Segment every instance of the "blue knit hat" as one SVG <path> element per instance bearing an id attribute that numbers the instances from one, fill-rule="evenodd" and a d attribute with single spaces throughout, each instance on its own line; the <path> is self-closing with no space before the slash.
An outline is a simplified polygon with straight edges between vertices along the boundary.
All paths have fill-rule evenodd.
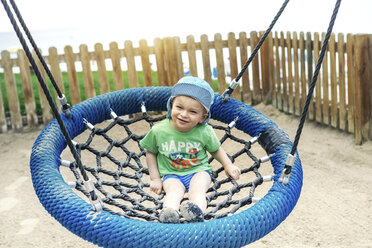
<path id="1" fill-rule="evenodd" d="M 212 106 L 214 99 L 214 92 L 210 86 L 207 82 L 197 77 L 188 76 L 180 79 L 173 87 L 171 92 L 171 96 L 168 100 L 167 105 L 167 111 L 168 109 L 167 117 L 171 119 L 171 100 L 175 97 L 181 95 L 188 96 L 193 98 L 201 103 L 207 111 L 209 117 L 202 124 L 207 124 L 210 118 L 210 107 Z"/>

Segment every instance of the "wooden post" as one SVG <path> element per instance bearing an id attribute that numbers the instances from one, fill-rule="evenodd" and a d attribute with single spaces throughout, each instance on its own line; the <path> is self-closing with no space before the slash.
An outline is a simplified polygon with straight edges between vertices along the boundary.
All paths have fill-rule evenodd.
<path id="1" fill-rule="evenodd" d="M 330 124 L 329 117 L 329 89 L 328 70 L 328 56 L 326 51 L 322 64 L 322 79 L 323 99 L 323 122 L 324 124 L 328 125 Z M 325 35 L 325 33 L 322 33 L 322 44 L 324 43 Z"/>
<path id="2" fill-rule="evenodd" d="M 109 44 L 110 50 L 110 55 L 112 63 L 113 69 L 113 76 L 114 80 L 115 90 L 122 90 L 124 89 L 124 85 L 123 74 L 121 67 L 121 61 L 120 63 L 121 58 L 120 53 L 117 42 L 112 42 Z"/>
<path id="3" fill-rule="evenodd" d="M 286 73 L 287 68 L 285 48 L 285 41 L 284 32 L 280 32 L 280 39 L 281 53 L 282 57 L 281 58 L 282 76 L 282 88 L 283 92 L 282 94 L 283 106 L 283 110 L 284 112 L 288 112 L 288 103 L 287 84 L 287 71 Z"/>
<path id="4" fill-rule="evenodd" d="M 317 122 L 322 123 L 322 106 L 321 87 L 321 77 L 319 73 L 316 83 L 315 94 L 315 113 L 316 117 L 315 118 Z M 314 53 L 314 65 L 316 65 L 319 59 L 319 33 L 315 32 L 317 33 L 314 33 L 313 47 Z"/>
<path id="5" fill-rule="evenodd" d="M 64 48 L 65 54 L 65 61 L 67 65 L 67 70 L 68 74 L 70 91 L 71 97 L 71 101 L 72 105 L 75 105 L 81 101 L 80 95 L 80 91 L 78 79 L 75 64 L 75 59 L 72 48 L 71 46 L 67 46 Z"/>
<path id="6" fill-rule="evenodd" d="M 252 68 L 253 84 L 253 104 L 257 104 L 261 102 L 262 100 L 261 89 L 260 85 L 259 68 L 259 59 L 256 55 L 251 64 Z M 257 36 L 257 32 L 253 31 L 250 33 L 250 37 L 251 45 L 250 43 L 251 49 L 251 53 L 257 45 L 259 41 Z"/>
<path id="7" fill-rule="evenodd" d="M 292 42 L 293 40 L 293 44 L 294 64 L 294 114 L 296 115 L 300 115 L 301 113 L 300 94 L 300 82 L 299 63 L 298 38 L 297 34 L 295 31 L 293 34 Z"/>
<path id="8" fill-rule="evenodd" d="M 193 76 L 197 77 L 198 76 L 197 67 L 196 52 L 196 48 L 194 38 L 194 36 L 190 35 L 188 36 L 187 37 L 187 47 L 189 63 L 189 67 L 190 75 Z"/>
<path id="9" fill-rule="evenodd" d="M 331 126 L 337 128 L 338 126 L 338 104 L 337 106 L 338 99 L 337 94 L 338 96 L 338 90 L 336 64 L 336 49 L 335 34 L 333 33 L 332 32 L 329 43 L 330 63 L 330 68 L 331 78 L 330 76 L 331 82 Z"/>
<path id="10" fill-rule="evenodd" d="M 271 75 L 270 56 L 269 41 L 271 38 L 271 36 L 268 36 L 265 41 L 262 45 L 260 50 L 261 60 L 261 70 L 262 90 L 262 94 L 263 100 L 266 104 L 267 103 L 271 102 L 272 98 L 271 97 L 271 89 L 272 91 L 271 84 Z M 264 36 L 264 32 L 260 32 L 260 37 Z"/>
<path id="11" fill-rule="evenodd" d="M 307 79 L 308 87 L 310 88 L 312 78 L 313 74 L 313 51 L 311 34 L 312 33 L 308 32 L 306 34 L 306 44 L 307 64 Z M 309 111 L 309 117 L 312 121 L 313 120 L 315 119 L 314 108 L 314 95 L 313 95 L 310 102 Z"/>
<path id="12" fill-rule="evenodd" d="M 37 126 L 38 122 L 34 97 L 32 87 L 30 72 L 29 62 L 24 51 L 25 50 L 19 50 L 17 51 L 18 59 L 18 63 L 20 70 L 20 74 L 23 91 L 23 93 L 25 101 L 25 106 L 27 122 L 28 127 L 32 128 L 36 126 Z"/>
<path id="13" fill-rule="evenodd" d="M 337 49 L 339 64 L 338 76 L 339 88 L 339 126 L 341 130 L 346 131 L 346 97 L 345 76 L 345 61 L 344 40 L 344 36 L 341 32 L 338 36 Z"/>
<path id="14" fill-rule="evenodd" d="M 62 74 L 60 68 L 60 59 L 56 48 L 54 47 L 50 47 L 49 50 L 49 55 L 48 60 L 49 58 L 50 69 L 53 76 L 59 88 L 64 95 L 65 89 L 64 91 L 64 86 L 62 78 Z M 59 100 L 58 99 L 57 104 L 58 108 L 61 108 L 61 105 Z"/>
<path id="15" fill-rule="evenodd" d="M 170 85 L 168 84 L 169 82 L 167 77 L 166 70 L 165 66 L 166 66 L 164 49 L 163 42 L 160 38 L 155 38 L 154 41 L 155 59 L 156 57 L 157 72 L 158 76 L 159 86 L 166 86 Z"/>
<path id="16" fill-rule="evenodd" d="M 280 71 L 281 65 L 280 60 L 279 49 L 280 51 L 279 44 L 279 40 L 278 33 L 276 30 L 275 35 L 274 43 L 275 49 L 275 58 L 276 56 L 275 65 L 275 70 L 276 86 L 275 95 L 276 103 L 276 107 L 281 110 L 283 109 L 283 104 L 281 92 L 281 75 Z"/>
<path id="17" fill-rule="evenodd" d="M 42 109 L 43 122 L 45 125 L 49 123 L 53 118 L 53 116 L 50 105 L 44 92 L 40 84 L 40 82 L 37 82 L 38 86 L 40 99 L 40 102 Z M 32 54 L 36 63 L 37 67 L 40 68 L 40 72 L 44 81 L 48 88 L 48 83 L 45 70 L 44 69 L 40 61 L 37 56 L 36 52 L 34 51 L 33 50 Z"/>
<path id="18" fill-rule="evenodd" d="M 300 50 L 300 62 L 301 68 L 300 66 L 301 74 L 301 89 L 300 93 L 301 97 L 300 104 L 301 102 L 301 111 L 300 111 L 302 114 L 304 107 L 305 103 L 307 94 L 307 87 L 306 74 L 306 70 L 305 65 L 306 67 L 305 60 L 305 42 L 304 33 L 302 32 L 300 32 L 299 46 Z"/>
<path id="19" fill-rule="evenodd" d="M 143 74 L 144 86 L 147 87 L 153 86 L 152 73 L 151 66 L 149 58 L 149 49 L 146 40 L 143 39 L 139 41 L 139 51 L 141 58 L 142 68 Z"/>
<path id="20" fill-rule="evenodd" d="M 129 87 L 132 88 L 137 88 L 138 86 L 138 80 L 135 63 L 134 54 L 133 45 L 131 41 L 128 40 L 124 42 L 124 49 L 127 62 L 128 72 Z"/>
<path id="21" fill-rule="evenodd" d="M 79 47 L 80 53 L 80 58 L 82 66 L 82 71 L 84 83 L 85 93 L 85 99 L 93 98 L 96 94 L 93 79 L 90 62 L 90 58 L 87 45 L 84 44 Z"/>
<path id="22" fill-rule="evenodd" d="M 294 113 L 294 103 L 293 86 L 293 82 L 292 63 L 292 50 L 291 33 L 289 32 L 287 32 L 287 54 L 288 72 L 288 112 L 290 113 Z"/>
<path id="23" fill-rule="evenodd" d="M 12 66 L 12 62 L 10 57 L 10 53 L 5 50 L 1 52 L 2 62 L 2 66 L 4 69 L 4 78 L 7 91 L 8 100 L 9 108 L 11 116 L 11 124 L 12 128 L 18 131 L 22 128 L 22 122 L 17 91 L 15 78 L 13 72 Z"/>
<path id="24" fill-rule="evenodd" d="M 237 44 L 234 33 L 230 32 L 228 35 L 228 43 L 229 53 L 230 73 L 231 81 L 236 78 L 237 74 L 238 76 L 237 57 L 236 50 Z M 240 86 L 238 85 L 235 89 L 232 94 L 232 97 L 240 101 L 241 101 L 241 99 Z"/>
<path id="25" fill-rule="evenodd" d="M 250 105 L 252 104 L 252 95 L 250 87 L 249 74 L 249 70 L 247 69 L 244 74 L 243 74 L 241 79 L 242 81 L 242 95 L 243 101 Z M 241 57 L 241 66 L 242 68 L 247 61 L 248 59 L 248 41 L 247 36 L 245 32 L 241 32 L 239 35 L 240 59 Z"/>
<path id="26" fill-rule="evenodd" d="M 110 92 L 109 82 L 106 67 L 105 60 L 105 56 L 103 48 L 103 45 L 100 43 L 98 43 L 94 45 L 95 50 L 95 54 L 97 63 L 98 71 L 98 75 L 101 92 L 99 93 L 102 94 Z"/>
<path id="27" fill-rule="evenodd" d="M 200 39 L 202 55 L 203 62 L 203 66 L 204 80 L 209 83 L 212 88 L 213 89 L 214 89 L 212 83 L 211 67 L 210 62 L 209 44 L 207 35 L 203 34 Z"/>
<path id="28" fill-rule="evenodd" d="M 218 78 L 218 92 L 221 94 L 225 91 L 226 87 L 226 78 L 225 80 L 226 74 L 225 76 L 224 62 L 222 44 L 222 39 L 221 34 L 217 33 L 214 37 L 214 41 L 216 53 L 217 70 Z"/>
<path id="29" fill-rule="evenodd" d="M 355 141 L 357 145 L 361 145 L 364 139 L 368 138 L 369 126 L 368 122 L 370 117 L 370 91 L 371 83 L 368 79 L 369 70 L 368 65 L 368 52 L 368 47 L 369 43 L 368 39 L 368 35 L 364 34 L 355 35 L 355 47 L 356 69 L 356 74 L 355 101 Z"/>
<path id="30" fill-rule="evenodd" d="M 173 42 L 174 42 L 176 58 L 177 74 L 177 80 L 173 83 L 175 84 L 180 78 L 184 76 L 183 62 L 182 58 L 181 49 L 181 43 L 180 38 L 176 36 L 176 37 L 173 38 Z"/>
<path id="31" fill-rule="evenodd" d="M 347 118 L 347 120 L 348 132 L 353 133 L 355 132 L 355 69 L 354 64 L 355 66 L 354 46 L 355 40 L 353 35 L 348 33 L 347 38 L 347 43 L 346 47 L 347 57 L 347 65 L 348 71 L 347 76 L 348 84 L 347 82 L 348 89 L 347 91 L 348 93 Z"/>
<path id="32" fill-rule="evenodd" d="M 170 37 L 166 37 L 165 39 L 164 37 L 164 48 L 166 64 L 166 69 L 169 86 L 175 85 L 174 84 L 178 81 L 177 54 L 174 39 Z"/>

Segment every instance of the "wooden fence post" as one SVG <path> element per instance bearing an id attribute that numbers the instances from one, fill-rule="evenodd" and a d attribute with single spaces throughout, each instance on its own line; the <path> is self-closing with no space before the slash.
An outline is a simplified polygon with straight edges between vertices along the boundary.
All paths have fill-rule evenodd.
<path id="1" fill-rule="evenodd" d="M 27 120 L 27 125 L 32 128 L 36 126 L 38 124 L 38 120 L 36 112 L 36 108 L 35 103 L 30 74 L 30 71 L 29 62 L 24 51 L 25 50 L 19 50 L 17 51 L 19 70 L 20 68 L 20 75 L 22 86 L 25 103 L 26 116 Z"/>
<path id="2" fill-rule="evenodd" d="M 179 76 L 178 75 L 178 70 L 177 65 L 178 67 L 177 60 L 177 49 L 175 45 L 175 41 L 174 39 L 170 37 L 166 37 L 165 39 L 164 37 L 164 48 L 166 65 L 167 81 L 169 82 L 169 86 L 171 86 L 175 84 L 178 80 Z"/>
<path id="3" fill-rule="evenodd" d="M 209 44 L 207 35 L 203 34 L 200 38 L 201 47 L 203 63 L 204 80 L 209 83 L 212 88 L 213 88 L 211 74 L 210 56 L 209 49 Z"/>
<path id="4" fill-rule="evenodd" d="M 250 89 L 249 74 L 249 70 L 247 69 L 245 73 L 242 76 L 242 94 L 243 102 L 245 102 L 250 105 L 252 104 L 252 94 Z M 241 32 L 239 35 L 240 59 L 241 57 L 241 65 L 242 69 L 244 65 L 247 62 L 248 58 L 248 42 L 247 35 L 245 32 Z"/>
<path id="5" fill-rule="evenodd" d="M 364 139 L 368 138 L 369 129 L 370 109 L 370 91 L 371 83 L 368 79 L 369 73 L 368 63 L 369 59 L 368 52 L 368 46 L 369 44 L 368 35 L 364 34 L 355 35 L 355 47 L 356 69 L 355 94 L 355 142 L 357 145 L 361 145 Z"/>
<path id="6" fill-rule="evenodd" d="M 253 87 L 253 104 L 257 104 L 261 102 L 262 101 L 262 97 L 260 84 L 259 69 L 259 56 L 255 56 L 255 57 L 252 61 L 251 67 L 252 65 Z M 257 32 L 253 31 L 250 34 L 250 39 L 251 53 L 257 45 L 259 41 L 257 36 Z"/>
<path id="7" fill-rule="evenodd" d="M 79 48 L 80 52 L 80 58 L 82 66 L 82 71 L 84 83 L 85 93 L 85 98 L 88 99 L 93 97 L 96 95 L 94 85 L 90 62 L 90 58 L 87 45 L 83 44 L 82 46 L 81 44 Z"/>
<path id="8" fill-rule="evenodd" d="M 121 67 L 121 62 L 120 64 L 121 57 L 117 42 L 112 42 L 109 44 L 110 50 L 110 55 L 112 63 L 113 69 L 113 76 L 114 80 L 115 90 L 123 90 L 124 88 L 124 84 L 123 75 Z"/>
<path id="9" fill-rule="evenodd" d="M 367 83 L 369 83 L 369 95 L 367 92 L 367 96 L 369 96 L 368 101 L 369 99 L 369 131 L 368 135 L 370 140 L 372 140 L 372 34 L 371 34 L 369 35 L 368 36 L 368 46 L 369 56 L 368 67 L 369 69 L 368 74 L 368 79 Z"/>
<path id="10" fill-rule="evenodd" d="M 189 71 L 191 76 L 195 76 L 196 77 L 198 76 L 197 67 L 196 52 L 196 48 L 194 38 L 194 36 L 190 35 L 188 36 L 187 37 L 187 45 L 189 64 Z"/>
<path id="11" fill-rule="evenodd" d="M 151 66 L 149 58 L 149 49 L 146 40 L 143 39 L 139 41 L 139 51 L 141 58 L 142 67 L 143 75 L 144 86 L 146 87 L 153 86 L 152 73 Z"/>
<path id="12" fill-rule="evenodd" d="M 261 71 L 262 91 L 262 97 L 264 102 L 268 103 L 272 101 L 271 92 L 272 90 L 271 85 L 272 85 L 271 78 L 272 80 L 271 73 L 272 71 L 270 63 L 270 49 L 269 42 L 270 44 L 271 35 L 269 35 L 266 39 L 262 46 L 260 50 L 261 60 Z M 260 37 L 264 36 L 264 32 L 260 32 Z"/>
<path id="13" fill-rule="evenodd" d="M 221 34 L 217 33 L 214 37 L 214 42 L 216 54 L 217 71 L 218 77 L 218 91 L 221 95 L 225 90 L 226 86 L 226 81 L 225 77 L 226 77 L 224 65 L 223 50 L 222 42 L 222 38 Z"/>
<path id="14" fill-rule="evenodd" d="M 67 46 L 64 48 L 65 54 L 65 63 L 66 61 L 68 75 L 70 92 L 71 96 L 71 102 L 73 106 L 77 104 L 81 101 L 80 95 L 80 91 L 75 63 L 75 58 L 73 52 L 73 50 L 71 46 Z"/>
<path id="15" fill-rule="evenodd" d="M 2 66 L 4 69 L 4 76 L 7 92 L 8 98 L 8 102 L 11 115 L 11 124 L 13 129 L 18 130 L 22 128 L 22 122 L 17 91 L 15 78 L 13 72 L 12 63 L 9 52 L 5 50 L 6 51 L 2 51 L 1 55 L 2 59 Z"/>
<path id="16" fill-rule="evenodd" d="M 163 40 L 162 40 L 159 38 L 155 38 L 154 41 L 154 48 L 156 61 L 158 78 L 159 86 L 168 86 L 169 81 L 168 80 L 165 67 L 166 65 L 164 49 Z"/>

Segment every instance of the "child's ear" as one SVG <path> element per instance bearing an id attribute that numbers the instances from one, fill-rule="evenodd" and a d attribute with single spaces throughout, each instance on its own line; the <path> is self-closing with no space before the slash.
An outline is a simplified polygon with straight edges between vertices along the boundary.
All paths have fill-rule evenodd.
<path id="1" fill-rule="evenodd" d="M 204 122 L 208 117 L 209 116 L 208 113 L 205 113 L 199 123 L 201 124 L 204 123 Z"/>

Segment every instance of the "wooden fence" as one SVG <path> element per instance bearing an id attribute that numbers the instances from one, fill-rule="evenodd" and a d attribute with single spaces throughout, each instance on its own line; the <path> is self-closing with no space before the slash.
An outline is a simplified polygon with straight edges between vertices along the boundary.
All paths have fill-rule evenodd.
<path id="1" fill-rule="evenodd" d="M 235 78 L 263 34 L 262 32 L 251 32 L 248 38 L 246 32 L 240 32 L 237 38 L 234 33 L 227 34 L 227 39 L 223 39 L 221 34 L 215 34 L 213 40 L 209 41 L 207 35 L 202 35 L 197 42 L 191 34 L 183 44 L 178 37 L 156 38 L 150 47 L 145 39 L 139 41 L 138 47 L 134 47 L 133 42 L 125 41 L 122 45 L 112 41 L 106 51 L 100 43 L 94 45 L 94 51 L 88 51 L 87 45 L 81 45 L 75 54 L 71 46 L 65 46 L 63 54 L 59 54 L 56 48 L 50 47 L 48 55 L 43 55 L 63 93 L 67 83 L 72 106 L 82 101 L 80 89 L 84 89 L 85 98 L 94 97 L 97 93 L 94 87 L 93 70 L 98 72 L 100 94 L 110 91 L 108 72 L 112 70 L 113 90 L 143 86 L 171 86 L 185 74 L 185 65 L 191 75 L 202 77 L 220 93 L 224 91 L 231 78 Z M 372 35 L 356 34 L 345 35 L 341 34 L 332 34 L 327 53 L 323 63 L 307 118 L 322 124 L 355 134 L 356 144 L 361 144 L 364 140 L 372 138 Z M 301 113 L 325 34 L 314 33 L 276 32 L 270 35 L 240 81 L 240 85 L 234 92 L 233 97 L 252 105 L 262 102 L 271 103 L 284 112 L 296 115 Z M 47 123 L 53 118 L 45 97 L 41 92 L 40 99 L 42 117 L 36 115 L 35 98 L 31 85 L 31 73 L 28 61 L 23 50 L 19 50 L 13 59 L 8 51 L 1 51 L 0 67 L 5 85 L 9 109 L 5 115 L 4 102 L 0 93 L 0 132 L 5 132 L 10 129 L 19 130 Z M 23 93 L 26 116 L 21 115 L 19 97 Z M 14 73 L 16 69 L 20 72 L 21 87 L 17 87 Z M 77 70 L 82 70 L 83 86 L 79 86 Z M 63 82 L 62 70 L 67 70 L 68 82 Z M 138 71 L 142 71 L 143 83 L 139 82 Z M 127 79 L 122 75 L 126 70 Z"/>

